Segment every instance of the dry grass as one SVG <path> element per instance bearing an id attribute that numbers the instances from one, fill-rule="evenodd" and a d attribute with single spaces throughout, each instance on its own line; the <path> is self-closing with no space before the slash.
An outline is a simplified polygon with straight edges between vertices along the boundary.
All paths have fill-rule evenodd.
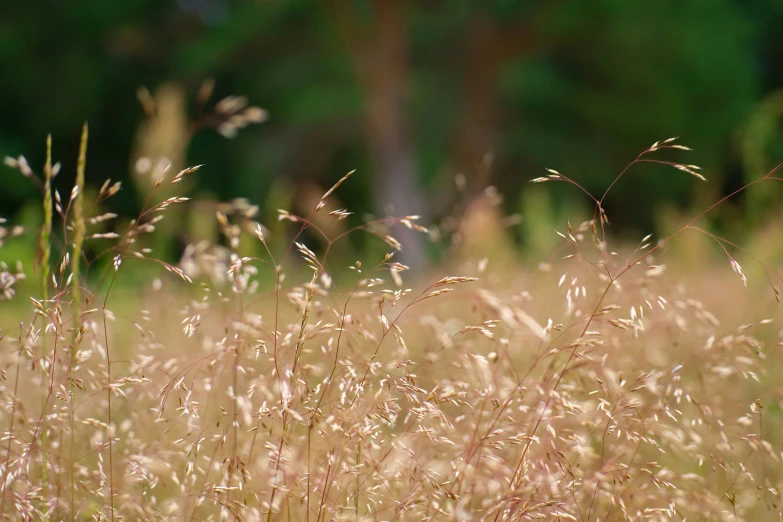
<path id="1" fill-rule="evenodd" d="M 30 314 L 20 325 L 4 324 L 0 344 L 3 441 L 0 462 L 2 517 L 17 520 L 570 520 L 780 520 L 782 467 L 780 357 L 783 334 L 771 319 L 780 314 L 771 296 L 749 288 L 752 306 L 737 307 L 737 281 L 721 279 L 706 305 L 687 290 L 691 279 L 670 274 L 658 258 L 672 237 L 619 254 L 608 249 L 603 198 L 590 197 L 596 205 L 595 218 L 561 233 L 565 259 L 516 276 L 494 276 L 492 260 L 476 259 L 451 263 L 458 274 L 405 286 L 406 267 L 394 262 L 393 226 L 405 226 L 426 232 L 413 217 L 381 220 L 328 237 L 325 226 L 348 213 L 324 209 L 332 187 L 307 217 L 279 214 L 294 227 L 295 240 L 283 255 L 275 255 L 252 207 L 216 217 L 224 242 L 191 246 L 178 266 L 154 259 L 143 243 L 167 207 L 187 200 L 170 192 L 196 168 L 159 177 L 140 216 L 120 235 L 98 228 L 114 215 L 90 213 L 119 190 L 118 184 L 105 183 L 94 203 L 82 203 L 79 189 L 64 203 L 55 192 L 55 210 L 64 226 L 66 242 L 44 294 L 13 295 L 21 270 L 0 269 L 0 290 Z M 349 233 L 371 233 L 392 249 L 383 259 L 338 268 L 328 259 L 333 246 Z M 110 275 L 92 289 L 78 276 L 82 241 L 113 241 Z M 146 286 L 129 297 L 111 289 L 131 263 L 151 263 Z M 633 162 L 657 161 L 698 176 L 696 167 L 649 159 L 654 152 L 678 146 L 667 140 L 648 149 Z M 317 254 L 302 242 L 304 231 L 323 236 L 328 247 Z M 729 253 L 739 247 L 710 234 L 723 247 L 733 269 L 745 280 L 743 270 Z M 241 255 L 246 242 L 261 243 L 266 254 L 258 258 Z M 770 267 L 761 265 L 777 295 L 781 282 Z M 34 178 L 25 159 L 5 161 Z M 576 182 L 553 170 L 543 181 Z M 709 234 L 694 225 L 704 212 L 681 230 Z M 0 240 L 21 231 L 0 227 Z M 758 182 L 780 181 L 772 172 Z"/>

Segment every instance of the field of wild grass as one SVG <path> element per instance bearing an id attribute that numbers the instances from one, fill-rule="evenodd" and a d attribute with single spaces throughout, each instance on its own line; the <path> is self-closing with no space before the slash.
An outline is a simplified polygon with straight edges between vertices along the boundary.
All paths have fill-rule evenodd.
<path id="1" fill-rule="evenodd" d="M 279 218 L 294 239 L 282 246 L 251 207 L 225 207 L 209 216 L 222 235 L 219 241 L 189 245 L 178 263 L 158 259 L 151 245 L 169 209 L 190 205 L 177 189 L 199 170 L 164 171 L 153 181 L 142 213 L 129 224 L 97 209 L 122 188 L 110 182 L 89 193 L 84 184 L 87 128 L 72 193 L 53 193 L 50 181 L 58 172 L 49 155 L 39 173 L 23 158 L 6 158 L 6 175 L 24 175 L 39 182 L 43 196 L 43 226 L 25 231 L 3 222 L 0 239 L 11 246 L 17 235 L 33 236 L 38 245 L 37 266 L 18 266 L 3 256 L 0 359 L 2 518 L 12 520 L 229 520 L 264 521 L 395 520 L 780 521 L 783 444 L 783 343 L 777 271 L 736 244 L 713 234 L 699 221 L 718 205 L 698 210 L 672 236 L 614 245 L 602 197 L 585 194 L 596 210 L 580 224 L 562 223 L 557 252 L 537 265 L 512 265 L 476 248 L 447 255 L 439 269 L 413 276 L 400 261 L 395 231 L 403 227 L 429 233 L 416 216 L 386 217 L 330 237 L 328 225 L 345 220 L 350 211 L 329 205 L 346 176 L 301 217 L 281 211 Z M 684 270 L 668 266 L 670 245 L 707 238 L 727 261 Z M 371 234 L 384 253 L 347 262 L 333 255 L 346 234 Z M 635 160 L 662 162 L 676 169 L 672 174 L 701 176 L 695 166 L 667 162 L 684 148 L 669 140 L 654 145 Z M 581 185 L 557 171 L 533 181 Z M 757 182 L 778 188 L 775 170 Z"/>

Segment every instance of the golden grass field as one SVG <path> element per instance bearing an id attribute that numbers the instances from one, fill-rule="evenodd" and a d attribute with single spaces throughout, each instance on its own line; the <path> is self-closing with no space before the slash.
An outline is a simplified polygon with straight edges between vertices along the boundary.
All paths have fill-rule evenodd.
<path id="1" fill-rule="evenodd" d="M 103 222 L 77 194 L 66 203 L 55 198 L 54 214 L 72 224 L 62 256 L 22 277 L 12 268 L 5 269 L 0 359 L 2 516 L 10 520 L 499 520 L 652 521 L 675 520 L 781 520 L 783 369 L 783 323 L 775 296 L 780 284 L 773 267 L 753 268 L 733 260 L 687 268 L 667 267 L 669 239 L 611 250 L 602 213 L 578 226 L 563 225 L 557 254 L 541 264 L 512 264 L 475 249 L 446 258 L 441 268 L 413 277 L 395 258 L 394 226 L 424 230 L 413 217 L 386 220 L 362 227 L 387 245 L 389 254 L 340 267 L 326 261 L 323 249 L 311 250 L 298 232 L 343 216 L 336 210 L 320 216 L 333 187 L 306 218 L 282 214 L 295 232 L 291 249 L 276 250 L 251 213 L 216 215 L 222 242 L 190 248 L 181 262 L 169 265 L 144 248 L 144 240 L 168 206 L 184 203 L 172 186 L 195 168 L 161 178 L 140 217 L 118 237 L 95 236 L 91 227 Z M 82 241 L 115 240 L 105 277 L 79 277 Z M 247 243 L 264 246 L 259 257 L 241 254 Z M 112 184 L 98 192 L 98 200 L 111 196 Z"/>

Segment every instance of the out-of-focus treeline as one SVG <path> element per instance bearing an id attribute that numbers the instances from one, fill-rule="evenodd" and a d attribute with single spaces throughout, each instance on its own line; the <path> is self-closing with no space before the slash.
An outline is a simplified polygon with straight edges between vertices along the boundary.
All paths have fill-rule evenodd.
<path id="1" fill-rule="evenodd" d="M 52 133 L 55 159 L 64 164 L 55 186 L 67 194 L 74 176 L 81 122 L 90 121 L 87 181 L 98 186 L 107 178 L 123 181 L 125 187 L 110 209 L 132 217 L 148 188 L 143 170 L 163 156 L 178 166 L 206 164 L 185 192 L 202 202 L 241 199 L 258 206 L 261 220 L 272 222 L 278 207 L 304 211 L 335 181 L 354 168 L 358 173 L 340 189 L 341 206 L 361 215 L 417 214 L 446 234 L 491 235 L 493 223 L 505 226 L 519 243 L 538 248 L 551 246 L 551 224 L 590 215 L 589 201 L 571 187 L 528 184 L 548 166 L 570 175 L 598 196 L 631 159 L 655 141 L 675 136 L 695 150 L 671 158 L 703 167 L 708 183 L 657 165 L 639 166 L 613 190 L 605 205 L 618 233 L 667 232 L 694 204 L 697 208 L 759 176 L 783 159 L 783 39 L 779 38 L 783 7 L 779 0 L 706 0 L 639 2 L 611 0 L 123 0 L 37 1 L 0 3 L 0 156 L 25 156 L 36 170 L 43 162 L 46 133 Z M 765 226 L 780 208 L 781 194 L 762 186 L 721 209 L 714 226 Z M 36 186 L 4 166 L 0 172 L 0 216 L 35 222 Z M 249 121 L 212 119 L 215 104 L 231 95 L 247 97 L 248 105 L 264 108 Z M 504 197 L 501 209 L 466 222 L 485 199 L 500 201 L 490 186 Z M 409 262 L 419 262 L 426 250 L 414 236 L 403 236 Z"/>

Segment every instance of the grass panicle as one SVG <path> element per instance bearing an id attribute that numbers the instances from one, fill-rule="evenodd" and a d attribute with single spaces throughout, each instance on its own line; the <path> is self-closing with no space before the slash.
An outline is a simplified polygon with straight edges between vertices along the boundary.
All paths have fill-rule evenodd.
<path id="1" fill-rule="evenodd" d="M 3 424 L 0 517 L 23 520 L 461 520 L 603 520 L 779 520 L 783 484 L 780 361 L 776 354 L 783 339 L 775 297 L 783 286 L 774 264 L 757 259 L 736 240 L 718 235 L 703 218 L 755 183 L 778 188 L 778 169 L 709 205 L 670 236 L 623 243 L 612 237 L 607 207 L 611 191 L 637 164 L 652 162 L 702 180 L 699 167 L 666 158 L 689 150 L 672 139 L 655 143 L 631 162 L 602 195 L 591 194 L 580 181 L 550 168 L 536 183 L 567 182 L 596 207 L 580 224 L 563 223 L 553 258 L 537 267 L 503 272 L 485 251 L 450 250 L 439 273 L 413 275 L 395 257 L 402 246 L 394 235 L 402 228 L 430 234 L 415 215 L 356 223 L 335 201 L 350 172 L 299 215 L 282 209 L 275 229 L 266 228 L 256 207 L 242 200 L 218 205 L 190 201 L 184 177 L 197 175 L 198 168 L 161 168 L 136 218 L 123 228 L 101 205 L 122 187 L 107 180 L 92 203 L 84 202 L 87 130 L 84 126 L 74 191 L 66 203 L 52 186 L 51 140 L 41 181 L 21 156 L 4 162 L 44 188 L 44 222 L 40 235 L 42 284 L 23 285 L 23 269 L 0 268 L 0 288 L 19 320 L 0 323 L 0 420 Z M 153 248 L 173 205 L 187 212 L 213 211 L 215 234 L 189 244 L 178 261 L 159 259 Z M 666 263 L 665 247 L 688 232 L 688 239 L 711 241 L 740 281 L 723 268 L 703 267 L 703 274 L 682 274 Z M 265 118 L 239 97 L 229 97 L 203 116 L 204 125 L 230 135 L 244 124 Z M 352 234 L 365 234 L 374 246 L 361 255 L 343 245 Z M 56 257 L 55 221 L 62 220 L 65 249 Z M 21 234 L 0 221 L 0 242 Z M 758 288 L 759 273 L 766 277 L 774 296 Z M 208 100 L 212 85 L 204 84 L 198 103 Z M 139 93 L 153 115 L 154 97 Z"/>

